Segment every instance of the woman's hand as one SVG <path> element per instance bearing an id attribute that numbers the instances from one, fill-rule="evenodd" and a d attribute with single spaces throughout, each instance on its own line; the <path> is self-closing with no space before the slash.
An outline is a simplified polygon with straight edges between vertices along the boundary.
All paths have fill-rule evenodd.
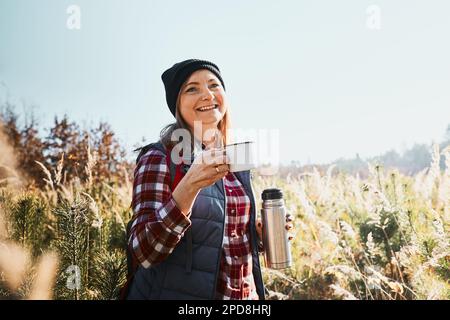
<path id="1" fill-rule="evenodd" d="M 172 195 L 178 207 L 182 213 L 188 216 L 192 208 L 194 202 L 201 189 L 213 184 L 218 180 L 226 176 L 229 170 L 229 162 L 224 149 L 210 149 L 204 151 L 197 156 L 191 166 L 172 193 Z"/>
<path id="2" fill-rule="evenodd" d="M 257 219 L 256 224 L 256 230 L 261 241 L 263 240 L 263 225 L 261 219 Z M 287 231 L 289 231 L 293 228 L 293 224 L 292 223 L 293 219 L 291 214 L 287 213 L 286 216 L 286 222 L 285 227 Z M 294 238 L 292 234 L 288 233 L 288 240 L 290 241 Z"/>
<path id="3" fill-rule="evenodd" d="M 218 148 L 220 149 L 213 149 L 205 150 L 198 155 L 193 162 L 186 174 L 187 181 L 197 190 L 200 190 L 213 184 L 227 175 L 229 171 L 229 161 L 224 149 Z"/>

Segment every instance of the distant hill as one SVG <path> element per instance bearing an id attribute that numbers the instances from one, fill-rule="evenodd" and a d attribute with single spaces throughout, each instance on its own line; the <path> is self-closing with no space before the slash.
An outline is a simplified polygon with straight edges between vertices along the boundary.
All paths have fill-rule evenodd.
<path id="1" fill-rule="evenodd" d="M 360 158 L 358 154 L 353 158 L 349 159 L 341 158 L 334 161 L 328 164 L 317 165 L 313 164 L 309 165 L 300 165 L 294 161 L 289 165 L 280 167 L 279 175 L 284 177 L 290 174 L 296 174 L 310 170 L 314 167 L 320 171 L 324 171 L 331 165 L 336 165 L 335 172 L 343 172 L 351 174 L 359 173 L 363 177 L 368 174 L 368 167 L 367 163 L 378 164 L 387 169 L 391 168 L 395 168 L 404 174 L 412 175 L 422 170 L 430 165 L 432 158 L 432 145 L 420 144 L 416 144 L 401 154 L 394 150 L 388 151 L 381 155 L 364 159 Z M 449 123 L 443 141 L 439 145 L 440 152 L 450 145 L 450 125 Z M 445 168 L 444 157 L 441 153 L 440 165 L 443 170 Z"/>

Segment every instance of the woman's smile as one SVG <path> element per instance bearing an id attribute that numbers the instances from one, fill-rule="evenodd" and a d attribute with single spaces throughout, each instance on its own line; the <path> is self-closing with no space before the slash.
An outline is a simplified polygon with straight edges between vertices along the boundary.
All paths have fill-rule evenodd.
<path id="1" fill-rule="evenodd" d="M 196 111 L 201 112 L 206 112 L 216 109 L 218 109 L 218 105 L 216 104 L 212 104 L 214 105 L 209 105 L 200 107 L 196 109 Z"/>

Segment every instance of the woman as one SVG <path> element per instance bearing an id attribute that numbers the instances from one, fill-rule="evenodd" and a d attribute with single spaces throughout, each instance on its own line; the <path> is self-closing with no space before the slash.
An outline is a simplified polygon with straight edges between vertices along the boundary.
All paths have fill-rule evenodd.
<path id="1" fill-rule="evenodd" d="M 167 104 L 177 121 L 161 131 L 160 142 L 145 147 L 138 158 L 134 182 L 132 206 L 134 212 L 129 237 L 129 249 L 137 267 L 128 292 L 127 299 L 264 299 L 264 288 L 258 254 L 259 242 L 256 227 L 255 197 L 252 191 L 249 171 L 234 173 L 229 172 L 228 160 L 222 148 L 228 141 L 229 115 L 224 83 L 218 67 L 210 61 L 190 59 L 176 64 L 163 73 L 162 78 L 165 87 Z M 186 161 L 173 167 L 178 152 L 172 152 L 179 142 L 171 140 L 178 129 L 188 131 L 188 140 L 184 134 L 181 156 Z M 194 157 L 189 151 L 189 147 L 194 148 Z M 201 145 L 200 153 L 196 152 L 196 147 Z"/>

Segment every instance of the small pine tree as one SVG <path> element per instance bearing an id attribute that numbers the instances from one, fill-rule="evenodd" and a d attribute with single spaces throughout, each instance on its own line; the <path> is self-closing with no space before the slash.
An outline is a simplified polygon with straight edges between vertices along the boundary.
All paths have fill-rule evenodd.
<path id="1" fill-rule="evenodd" d="M 121 250 L 101 250 L 94 260 L 95 272 L 95 276 L 92 283 L 93 287 L 98 294 L 97 299 L 108 300 L 117 300 L 119 297 L 119 291 L 126 281 L 127 269 L 127 263 L 125 253 Z"/>
<path id="2" fill-rule="evenodd" d="M 57 218 L 57 238 L 55 246 L 61 257 L 60 268 L 60 275 L 57 280 L 56 291 L 56 297 L 77 300 L 86 298 L 87 293 L 88 279 L 89 257 L 88 253 L 89 243 L 89 220 L 88 213 L 89 207 L 87 202 L 77 197 L 72 204 L 67 201 L 62 201 L 55 210 L 55 214 Z"/>
<path id="3" fill-rule="evenodd" d="M 127 244 L 126 233 L 126 228 L 122 218 L 117 212 L 112 218 L 109 224 L 109 246 L 108 246 L 110 250 L 118 249 L 124 252 L 126 249 Z"/>
<path id="4" fill-rule="evenodd" d="M 46 204 L 43 200 L 32 194 L 24 194 L 17 199 L 13 204 L 8 219 L 12 223 L 11 239 L 30 249 L 33 257 L 38 256 L 50 246 L 50 243 L 54 236 L 51 232 L 51 228 L 49 228 L 48 208 Z"/>

